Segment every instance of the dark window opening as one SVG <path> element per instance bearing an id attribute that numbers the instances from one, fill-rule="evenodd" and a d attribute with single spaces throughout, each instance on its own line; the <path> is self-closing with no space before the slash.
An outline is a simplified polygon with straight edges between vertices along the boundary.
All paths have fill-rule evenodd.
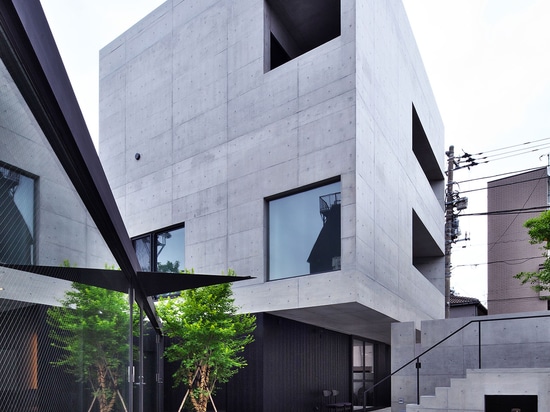
<path id="1" fill-rule="evenodd" d="M 277 40 L 271 32 L 270 48 L 271 70 L 291 60 L 290 55 L 286 52 L 282 46 Z"/>
<path id="2" fill-rule="evenodd" d="M 266 71 L 273 69 L 325 43 L 341 35 L 341 24 L 340 19 L 341 9 L 340 0 L 266 0 L 265 4 L 266 14 L 266 54 Z"/>
<path id="3" fill-rule="evenodd" d="M 444 183 L 444 177 L 439 164 L 424 129 L 414 105 L 412 107 L 412 149 L 425 175 L 438 199 L 440 199 L 443 203 Z"/>
<path id="4" fill-rule="evenodd" d="M 441 260 L 444 259 L 444 254 L 439 247 L 422 221 L 413 209 L 412 218 L 412 249 L 413 264 L 420 273 L 438 287 L 442 285 L 435 284 L 441 280 L 440 265 Z"/>

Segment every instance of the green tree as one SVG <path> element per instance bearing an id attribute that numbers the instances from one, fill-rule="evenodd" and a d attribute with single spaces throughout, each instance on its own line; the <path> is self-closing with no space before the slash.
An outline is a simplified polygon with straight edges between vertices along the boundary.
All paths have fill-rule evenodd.
<path id="1" fill-rule="evenodd" d="M 535 291 L 550 290 L 550 261 L 548 251 L 550 248 L 548 241 L 550 240 L 550 210 L 542 212 L 539 216 L 527 220 L 524 224 L 525 227 L 529 229 L 528 232 L 531 244 L 542 244 L 543 256 L 546 258 L 540 270 L 535 272 L 521 272 L 514 276 L 519 279 L 520 279 L 522 284 L 530 283 Z"/>
<path id="2" fill-rule="evenodd" d="M 98 402 L 100 412 L 112 412 L 116 406 L 118 399 L 123 409 L 127 410 L 119 388 L 124 382 L 129 346 L 128 337 L 130 318 L 128 296 L 122 293 L 74 282 L 71 289 L 67 291 L 59 306 L 49 307 L 47 321 L 52 327 L 51 333 L 52 345 L 62 350 L 63 355 L 51 364 L 61 367 L 81 381 L 89 384 L 93 394 L 93 398 L 89 411 Z M 67 260 L 64 265 L 69 266 Z"/>
<path id="3" fill-rule="evenodd" d="M 171 344 L 165 349 L 165 356 L 171 362 L 179 362 L 179 366 L 174 375 L 175 386 L 182 384 L 188 388 L 180 408 L 180 412 L 188 396 L 196 412 L 205 412 L 217 384 L 226 382 L 242 368 L 246 366 L 246 360 L 241 356 L 245 346 L 254 341 L 252 334 L 256 326 L 256 317 L 250 314 L 238 314 L 238 308 L 235 306 L 230 283 L 216 285 L 183 291 L 179 296 L 172 298 L 160 298 L 156 308 L 162 322 L 165 334 L 171 339 Z M 235 276 L 234 271 L 229 271 L 228 275 Z"/>

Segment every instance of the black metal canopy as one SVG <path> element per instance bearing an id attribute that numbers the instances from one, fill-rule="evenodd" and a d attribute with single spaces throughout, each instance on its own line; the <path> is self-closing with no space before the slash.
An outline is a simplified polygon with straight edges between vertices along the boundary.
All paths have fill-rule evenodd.
<path id="1" fill-rule="evenodd" d="M 129 286 L 128 280 L 122 271 L 109 269 L 96 269 L 73 267 L 61 267 L 11 264 L 0 263 L 1 267 L 32 273 L 72 282 L 76 282 L 111 290 L 127 293 Z M 155 272 L 137 272 L 137 279 L 147 297 L 217 284 L 251 279 L 251 277 L 245 277 L 221 275 L 190 274 Z"/>

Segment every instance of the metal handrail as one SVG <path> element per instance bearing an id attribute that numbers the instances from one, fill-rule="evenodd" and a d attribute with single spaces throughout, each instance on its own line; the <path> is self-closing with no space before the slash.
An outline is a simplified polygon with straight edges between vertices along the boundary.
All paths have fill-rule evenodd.
<path id="1" fill-rule="evenodd" d="M 482 369 L 481 364 L 482 357 L 481 356 L 481 323 L 488 322 L 515 320 L 550 317 L 550 314 L 545 314 L 543 315 L 533 315 L 513 317 L 474 319 L 465 324 L 418 355 L 376 383 L 366 390 L 364 391 L 363 398 L 363 412 L 366 411 L 366 394 L 374 389 L 379 385 L 414 362 L 416 362 L 417 376 L 417 404 L 420 404 L 420 397 L 419 372 L 421 365 L 420 358 L 470 325 L 474 323 L 478 323 L 478 369 Z"/>

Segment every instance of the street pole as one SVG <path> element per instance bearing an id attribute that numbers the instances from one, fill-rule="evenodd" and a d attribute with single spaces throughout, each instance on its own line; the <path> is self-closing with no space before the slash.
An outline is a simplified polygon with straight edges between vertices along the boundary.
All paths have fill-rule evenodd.
<path id="1" fill-rule="evenodd" d="M 450 318 L 450 289 L 451 267 L 452 230 L 452 223 L 454 218 L 453 185 L 454 151 L 454 147 L 452 144 L 446 154 L 448 158 L 447 171 L 447 183 L 445 201 L 445 318 Z"/>

